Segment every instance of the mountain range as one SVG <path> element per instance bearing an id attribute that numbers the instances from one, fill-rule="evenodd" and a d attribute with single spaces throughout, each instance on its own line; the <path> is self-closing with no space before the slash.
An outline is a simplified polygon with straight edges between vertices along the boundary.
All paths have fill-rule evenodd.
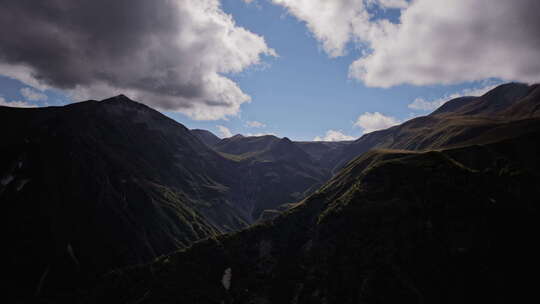
<path id="1" fill-rule="evenodd" d="M 524 279 L 526 274 L 536 274 L 538 253 L 532 242 L 537 231 L 540 127 L 540 85 L 504 84 L 479 97 L 463 97 L 449 101 L 432 113 L 384 130 L 369 133 L 351 142 L 297 142 L 273 136 L 219 138 L 206 130 L 190 130 L 154 110 L 122 95 L 101 101 L 86 101 L 65 106 L 34 109 L 0 108 L 0 126 L 9 131 L 0 144 L 0 198 L 6 209 L 10 288 L 13 298 L 54 302 L 197 303 L 405 303 L 508 302 L 534 295 L 533 283 Z"/>

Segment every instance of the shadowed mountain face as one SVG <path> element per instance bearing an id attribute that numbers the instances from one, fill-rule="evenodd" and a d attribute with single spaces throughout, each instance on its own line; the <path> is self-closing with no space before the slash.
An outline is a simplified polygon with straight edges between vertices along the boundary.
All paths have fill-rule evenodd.
<path id="1" fill-rule="evenodd" d="M 250 222 L 234 203 L 240 199 L 230 190 L 238 186 L 226 174 L 234 170 L 233 163 L 226 160 L 197 140 L 186 128 L 144 105 L 136 103 L 122 96 L 100 102 L 90 101 L 57 108 L 29 109 L 0 108 L 0 124 L 3 130 L 10 130 L 0 143 L 0 179 L 0 197 L 5 209 L 9 240 L 10 268 L 21 276 L 14 282 L 16 286 L 27 286 L 33 292 L 46 289 L 57 280 L 64 282 L 69 273 L 93 273 L 116 267 L 147 262 L 158 256 L 186 246 L 199 239 L 244 227 Z"/>
<path id="2" fill-rule="evenodd" d="M 299 147 L 307 153 L 324 168 L 331 169 L 332 167 L 335 156 L 345 149 L 352 141 L 329 142 L 317 141 L 313 141 L 309 142 L 295 142 Z"/>
<path id="3" fill-rule="evenodd" d="M 286 138 L 278 138 L 274 136 L 246 137 L 238 135 L 233 137 L 224 139 L 217 143 L 213 148 L 225 157 L 235 160 L 239 165 L 244 176 L 245 186 L 249 193 L 249 197 L 257 203 L 251 213 L 254 219 L 258 218 L 267 210 L 263 217 L 277 213 L 276 209 L 283 209 L 287 206 L 279 206 L 284 203 L 293 203 L 302 199 L 319 187 L 330 178 L 330 172 L 295 143 Z M 283 202 L 277 206 L 276 202 Z"/>
<path id="4" fill-rule="evenodd" d="M 318 188 L 332 176 L 331 169 L 334 164 L 335 155 L 341 152 L 351 141 L 335 142 L 294 142 L 286 138 L 279 138 L 273 135 L 255 136 L 245 136 L 238 134 L 234 136 L 220 140 L 210 132 L 205 130 L 191 130 L 195 135 L 222 156 L 238 163 L 244 178 L 245 188 L 252 190 L 247 191 L 249 199 L 256 202 L 248 215 L 253 220 L 271 218 L 288 208 L 291 204 L 304 198 Z"/>
<path id="5" fill-rule="evenodd" d="M 303 193 L 315 184 L 321 184 L 330 177 L 309 162 L 309 156 L 286 139 L 278 140 L 256 160 L 238 161 L 224 157 L 199 140 L 193 131 L 155 111 L 124 96 L 119 96 L 103 101 L 87 101 L 66 106 L 34 109 L 0 108 L 0 127 L 8 131 L 0 144 L 0 199 L 7 208 L 5 222 L 8 228 L 10 264 L 7 269 L 16 279 L 12 282 L 25 294 L 61 293 L 59 286 L 68 290 L 85 278 L 112 268 L 148 262 L 161 255 L 187 246 L 200 239 L 243 228 L 255 221 L 266 208 L 274 209 L 282 204 L 294 202 L 304 197 Z M 65 284 L 68 276 L 73 285 Z"/>
<path id="6" fill-rule="evenodd" d="M 245 137 L 241 135 L 237 135 L 232 137 L 223 139 L 212 147 L 223 155 L 230 158 L 240 160 L 277 161 L 284 160 L 314 162 L 310 155 L 300 148 L 294 143 L 287 138 L 281 138 L 271 135 L 251 137 Z"/>
<path id="7" fill-rule="evenodd" d="M 540 120 L 535 119 L 527 136 L 519 136 L 488 144 L 426 152 L 374 150 L 355 159 L 322 188 L 278 218 L 237 233 L 198 243 L 188 249 L 160 259 L 152 264 L 109 274 L 91 293 L 88 301 L 98 303 L 105 301 L 155 303 L 477 303 L 485 302 L 508 303 L 538 300 L 533 276 L 539 271 L 538 249 L 534 242 L 540 224 L 538 220 L 540 129 Z"/>
<path id="8" fill-rule="evenodd" d="M 221 139 L 211 132 L 206 130 L 198 129 L 192 129 L 191 132 L 194 135 L 202 142 L 208 146 L 211 147 L 218 143 Z"/>

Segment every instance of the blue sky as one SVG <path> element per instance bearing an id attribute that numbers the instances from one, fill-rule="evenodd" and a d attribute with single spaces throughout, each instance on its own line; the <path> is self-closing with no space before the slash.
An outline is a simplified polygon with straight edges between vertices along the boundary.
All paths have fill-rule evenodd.
<path id="1" fill-rule="evenodd" d="M 358 137 L 363 134 L 362 129 L 354 125 L 359 115 L 368 112 L 377 112 L 405 121 L 412 116 L 428 113 L 424 111 L 414 111 L 406 106 L 419 97 L 432 100 L 469 88 L 482 87 L 482 82 L 474 82 L 455 85 L 440 85 L 422 86 L 400 85 L 389 89 L 379 88 L 368 88 L 361 83 L 348 77 L 349 66 L 359 55 L 361 50 L 350 44 L 347 49 L 347 56 L 331 58 L 321 49 L 320 44 L 307 29 L 304 23 L 291 16 L 282 8 L 263 1 L 247 4 L 237 0 L 222 0 L 223 10 L 233 15 L 237 24 L 265 37 L 268 45 L 277 51 L 279 58 L 266 58 L 264 66 L 250 68 L 244 72 L 231 76 L 252 98 L 252 102 L 242 106 L 242 111 L 239 117 L 220 121 L 194 121 L 182 114 L 168 113 L 173 118 L 189 127 L 207 129 L 221 136 L 217 125 L 225 126 L 234 134 L 247 134 L 270 133 L 296 140 L 312 140 L 317 136 L 323 137 L 328 130 L 336 130 L 353 137 Z M 376 11 L 395 20 L 399 14 L 398 9 Z M 263 128 L 254 128 L 247 126 L 247 121 L 259 121 L 267 126 Z"/>
<path id="2" fill-rule="evenodd" d="M 224 128 L 234 134 L 261 134 L 268 133 L 297 140 L 312 140 L 317 137 L 322 138 L 331 130 L 355 138 L 370 130 L 357 124 L 361 115 L 377 112 L 394 123 L 406 120 L 415 116 L 428 114 L 430 110 L 410 107 L 416 99 L 426 102 L 440 102 L 454 96 L 478 93 L 501 82 L 498 77 L 480 77 L 467 81 L 435 81 L 427 85 L 396 84 L 387 88 L 368 87 L 362 82 L 349 76 L 350 65 L 367 51 L 365 45 L 349 41 L 345 49 L 345 55 L 332 58 L 321 45 L 321 39 L 306 26 L 306 22 L 300 20 L 285 7 L 261 0 L 249 4 L 239 0 L 221 0 L 222 10 L 233 17 L 236 24 L 264 38 L 266 44 L 277 52 L 277 57 L 262 55 L 260 64 L 251 65 L 240 72 L 231 72 L 223 74 L 237 83 L 243 92 L 251 97 L 251 102 L 241 104 L 239 113 L 216 120 L 196 120 L 191 116 L 173 111 L 162 111 L 167 115 L 190 128 L 200 128 L 209 130 L 222 137 Z M 23 94 L 22 89 L 31 87 L 21 81 L 0 75 L 0 103 L 19 102 L 40 106 L 61 105 L 74 101 L 62 91 L 50 88 L 40 92 L 39 88 L 32 88 L 36 94 Z M 372 20 L 387 19 L 394 23 L 399 23 L 400 9 L 371 6 Z M 455 83 L 449 86 L 441 83 Z"/>

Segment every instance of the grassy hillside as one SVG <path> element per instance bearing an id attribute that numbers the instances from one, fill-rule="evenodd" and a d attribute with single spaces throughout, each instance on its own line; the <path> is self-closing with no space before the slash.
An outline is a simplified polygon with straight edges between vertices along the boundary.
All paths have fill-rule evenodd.
<path id="1" fill-rule="evenodd" d="M 278 138 L 271 135 L 255 137 L 246 137 L 237 135 L 233 137 L 224 139 L 213 147 L 221 155 L 237 162 L 240 171 L 243 177 L 243 185 L 248 199 L 257 201 L 250 213 L 253 219 L 259 219 L 264 211 L 277 213 L 276 209 L 281 209 L 282 205 L 299 201 L 315 190 L 330 178 L 330 172 L 295 143 L 286 138 Z"/>
<path id="2" fill-rule="evenodd" d="M 519 122 L 511 126 L 507 126 L 507 122 L 530 119 L 540 116 L 540 86 L 515 83 L 510 83 L 499 86 L 480 97 L 463 97 L 448 101 L 430 115 L 412 119 L 400 125 L 366 134 L 346 147 L 342 151 L 331 158 L 330 162 L 333 166 L 334 173 L 345 166 L 349 161 L 371 149 L 378 148 L 404 149 L 422 151 L 437 148 L 447 148 L 476 143 L 486 143 L 490 140 L 502 139 L 488 134 L 496 134 L 500 135 L 524 133 L 528 130 Z M 500 129 L 506 130 L 499 134 Z"/>
<path id="3" fill-rule="evenodd" d="M 537 156 L 540 151 L 540 127 L 533 133 L 489 144 L 426 152 L 392 151 L 372 151 L 354 160 L 327 184 L 294 208 L 270 222 L 258 225 L 236 234 L 222 236 L 198 243 L 188 249 L 162 258 L 151 264 L 111 273 L 90 293 L 89 302 L 109 301 L 151 303 L 437 303 L 472 303 L 485 302 L 508 303 L 537 299 L 533 282 L 529 278 L 538 271 L 538 251 L 533 241 L 538 229 L 539 162 Z"/>

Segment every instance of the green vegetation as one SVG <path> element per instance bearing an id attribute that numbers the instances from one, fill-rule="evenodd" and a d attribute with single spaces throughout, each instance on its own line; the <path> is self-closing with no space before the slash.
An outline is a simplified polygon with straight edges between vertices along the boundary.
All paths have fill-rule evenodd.
<path id="1" fill-rule="evenodd" d="M 536 157 L 540 151 L 540 131 L 533 136 L 521 137 L 486 145 L 421 153 L 402 151 L 373 151 L 356 159 L 316 193 L 278 217 L 238 233 L 200 242 L 188 249 L 163 258 L 151 264 L 109 275 L 91 294 L 91 303 L 104 300 L 129 301 L 142 298 L 144 303 L 172 303 L 176 301 L 188 303 L 313 303 L 317 302 L 340 303 L 475 303 L 480 300 L 510 302 L 531 296 L 534 290 L 528 277 L 538 270 L 537 250 L 533 243 L 538 226 L 538 183 L 540 179 Z M 232 268 L 231 290 L 224 290 L 220 280 L 226 268 Z M 514 153 L 524 147 L 529 148 L 531 159 L 517 157 Z M 461 159 L 471 160 L 482 157 L 485 163 L 474 162 L 472 167 Z M 537 165 L 523 167 L 522 162 Z M 500 286 L 495 292 L 492 286 Z M 512 261 L 512 265 L 502 261 Z"/>

